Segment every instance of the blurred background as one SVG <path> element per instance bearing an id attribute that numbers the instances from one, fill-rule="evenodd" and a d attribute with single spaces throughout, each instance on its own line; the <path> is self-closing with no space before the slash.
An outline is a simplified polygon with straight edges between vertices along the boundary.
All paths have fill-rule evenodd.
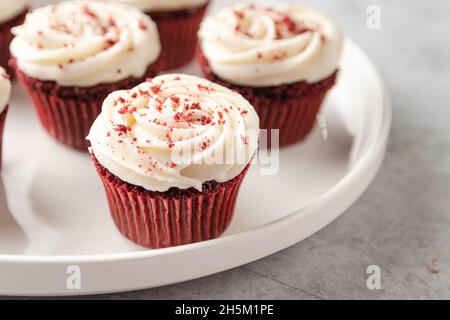
<path id="1" fill-rule="evenodd" d="M 373 60 L 387 83 L 393 99 L 394 121 L 386 159 L 378 177 L 368 190 L 347 213 L 314 236 L 283 251 L 251 264 L 205 278 L 167 287 L 135 292 L 91 297 L 91 298 L 138 299 L 371 299 L 450 298 L 450 125 L 450 43 L 448 39 L 450 2 L 446 0 L 425 1 L 417 0 L 313 0 L 300 2 L 313 5 L 326 11 L 339 22 L 347 36 L 359 45 Z M 368 290 L 366 286 L 366 267 L 374 264 L 380 266 L 382 273 L 382 290 Z M 211 10 L 240 1 L 214 0 Z M 380 24 L 376 26 L 370 23 L 370 17 L 376 10 L 380 13 Z M 35 5 L 57 1 L 30 1 Z"/>

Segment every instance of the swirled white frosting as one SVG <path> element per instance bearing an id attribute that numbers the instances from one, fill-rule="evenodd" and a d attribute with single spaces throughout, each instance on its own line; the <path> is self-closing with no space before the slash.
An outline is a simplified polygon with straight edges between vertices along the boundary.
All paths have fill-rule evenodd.
<path id="1" fill-rule="evenodd" d="M 26 4 L 24 0 L 1 0 L 0 3 L 0 23 L 9 21 L 15 18 L 16 17 L 25 10 L 26 6 Z"/>
<path id="2" fill-rule="evenodd" d="M 131 5 L 145 12 L 160 11 L 169 11 L 185 9 L 198 7 L 208 2 L 210 0 L 103 0 L 106 1 L 114 1 L 123 3 Z"/>
<path id="3" fill-rule="evenodd" d="M 21 26 L 14 28 L 13 32 L 16 36 L 11 44 L 11 52 L 16 59 L 20 70 L 29 76 L 42 80 L 52 80 L 64 86 L 75 86 L 88 87 L 103 83 L 113 83 L 131 76 L 138 78 L 144 76 L 147 69 L 158 57 L 161 49 L 157 29 L 153 21 L 138 9 L 120 4 L 106 3 L 91 1 L 68 1 L 40 8 L 27 15 L 25 23 Z"/>
<path id="4" fill-rule="evenodd" d="M 129 90 L 115 92 L 109 95 L 103 105 L 102 112 L 93 125 L 88 137 L 91 143 L 92 151 L 100 163 L 112 173 L 127 182 L 144 188 L 148 190 L 164 192 L 173 187 L 184 189 L 193 187 L 201 191 L 203 182 L 212 181 L 225 182 L 237 176 L 248 164 L 257 150 L 259 130 L 259 119 L 253 107 L 240 95 L 224 87 L 194 76 L 170 74 L 157 77 Z"/>
<path id="5" fill-rule="evenodd" d="M 268 7 L 244 4 L 223 9 L 217 14 L 208 18 L 203 22 L 199 34 L 202 50 L 213 72 L 221 78 L 235 84 L 258 87 L 267 86 L 274 86 L 302 81 L 312 83 L 322 80 L 333 73 L 337 69 L 341 54 L 343 41 L 343 36 L 339 28 L 334 21 L 321 12 L 307 6 L 291 4 L 279 4 Z"/>
<path id="6" fill-rule="evenodd" d="M 7 105 L 9 101 L 11 90 L 11 85 L 9 77 L 6 72 L 1 66 L 0 68 L 0 113 L 4 110 Z"/>

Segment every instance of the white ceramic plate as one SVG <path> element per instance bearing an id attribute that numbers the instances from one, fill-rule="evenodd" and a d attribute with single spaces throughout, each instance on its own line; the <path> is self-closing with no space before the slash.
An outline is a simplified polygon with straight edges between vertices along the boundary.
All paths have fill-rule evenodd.
<path id="1" fill-rule="evenodd" d="M 327 99 L 324 112 L 328 124 L 329 138 L 325 141 L 317 128 L 305 143 L 281 150 L 278 175 L 262 176 L 258 165 L 253 166 L 243 185 L 232 225 L 223 237 L 215 240 L 185 246 L 156 250 L 147 250 L 128 241 L 119 234 L 110 218 L 102 187 L 88 156 L 69 149 L 53 141 L 41 128 L 29 100 L 21 89 L 15 85 L 7 123 L 4 150 L 4 164 L 0 186 L 0 295 L 58 295 L 103 293 L 161 286 L 208 275 L 238 266 L 272 254 L 306 238 L 327 225 L 347 209 L 361 194 L 373 179 L 382 162 L 391 123 L 391 106 L 388 94 L 371 62 L 355 45 L 347 41 L 342 62 L 339 82 Z M 81 290 L 71 290 L 67 287 L 68 267 L 73 265 L 80 267 L 72 270 L 81 270 Z M 199 73 L 193 64 L 184 72 Z"/>

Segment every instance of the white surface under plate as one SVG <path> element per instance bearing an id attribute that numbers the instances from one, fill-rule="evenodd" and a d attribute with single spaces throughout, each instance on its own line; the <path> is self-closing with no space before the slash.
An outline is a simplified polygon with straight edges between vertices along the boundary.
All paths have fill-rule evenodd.
<path id="1" fill-rule="evenodd" d="M 5 132 L 3 178 L 0 184 L 0 294 L 17 295 L 48 295 L 87 294 L 130 290 L 160 286 L 204 276 L 245 264 L 283 249 L 306 238 L 327 225 L 347 209 L 361 194 L 373 179 L 383 159 L 391 121 L 391 107 L 388 95 L 375 69 L 366 56 L 351 42 L 347 41 L 338 84 L 327 99 L 324 112 L 328 124 L 329 138 L 325 141 L 317 128 L 306 142 L 281 150 L 279 173 L 272 176 L 261 176 L 258 164 L 253 166 L 243 184 L 232 224 L 224 236 L 216 240 L 160 250 L 147 250 L 134 244 L 122 237 L 113 225 L 100 181 L 87 155 L 69 149 L 53 141 L 40 126 L 29 100 L 19 86 L 15 85 Z M 81 289 L 73 291 L 66 288 L 67 268 L 73 264 L 81 268 Z M 196 66 L 192 65 L 185 72 L 198 73 Z"/>

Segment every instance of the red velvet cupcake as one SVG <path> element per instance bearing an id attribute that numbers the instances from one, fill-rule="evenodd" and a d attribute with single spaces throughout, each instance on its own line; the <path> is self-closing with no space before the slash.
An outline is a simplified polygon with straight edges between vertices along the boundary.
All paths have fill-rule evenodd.
<path id="1" fill-rule="evenodd" d="M 25 1 L 21 0 L 2 0 L 0 3 L 0 66 L 8 70 L 8 63 L 10 56 L 9 46 L 13 36 L 11 32 L 12 28 L 23 23 L 27 11 L 27 7 Z"/>
<path id="2" fill-rule="evenodd" d="M 27 16 L 24 24 L 13 29 L 14 38 L 11 44 L 12 57 L 10 64 L 15 70 L 17 77 L 32 99 L 42 124 L 49 134 L 61 143 L 77 149 L 87 150 L 89 144 L 85 139 L 93 122 L 101 111 L 102 102 L 110 92 L 120 89 L 135 86 L 158 72 L 158 59 L 160 52 L 160 43 L 156 26 L 147 15 L 132 7 L 119 4 L 108 4 L 99 2 L 68 1 L 37 9 Z"/>
<path id="3" fill-rule="evenodd" d="M 0 168 L 1 170 L 2 158 L 2 154 L 3 136 L 4 128 L 7 114 L 8 110 L 8 104 L 10 96 L 11 90 L 11 85 L 8 74 L 6 72 L 1 66 L 0 68 Z"/>
<path id="4" fill-rule="evenodd" d="M 129 90 L 116 91 L 110 94 L 103 104 L 102 113 L 94 123 L 88 137 L 92 146 L 92 158 L 105 190 L 111 214 L 116 226 L 123 235 L 136 243 L 149 248 L 160 248 L 180 245 L 217 238 L 224 232 L 231 222 L 240 186 L 258 146 L 259 120 L 254 108 L 239 94 L 221 86 L 193 76 L 171 74 L 157 77 Z"/>
<path id="5" fill-rule="evenodd" d="M 116 0 L 112 0 L 132 5 L 140 9 L 149 15 L 156 22 L 159 32 L 162 46 L 161 61 L 161 68 L 164 70 L 172 70 L 184 66 L 193 60 L 196 50 L 198 41 L 197 34 L 201 22 L 209 4 L 209 0 Z"/>
<path id="6" fill-rule="evenodd" d="M 327 93 L 335 83 L 342 49 L 343 37 L 339 28 L 332 20 L 322 13 L 312 8 L 300 5 L 288 4 L 270 6 L 240 5 L 226 8 L 215 15 L 206 19 L 202 25 L 199 33 L 200 41 L 198 59 L 206 78 L 237 91 L 250 101 L 257 111 L 261 121 L 261 129 L 268 129 L 268 135 L 273 130 L 279 130 L 279 146 L 286 146 L 302 140 L 308 135 L 314 126 L 323 101 Z"/>

